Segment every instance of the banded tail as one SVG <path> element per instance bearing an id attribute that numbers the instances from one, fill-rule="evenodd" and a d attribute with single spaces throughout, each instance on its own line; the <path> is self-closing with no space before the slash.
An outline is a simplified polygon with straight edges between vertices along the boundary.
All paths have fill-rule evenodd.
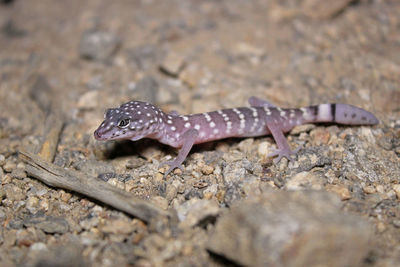
<path id="1" fill-rule="evenodd" d="M 321 105 L 311 106 L 308 109 L 310 113 L 308 117 L 307 122 L 334 122 L 339 124 L 354 125 L 374 125 L 379 123 L 379 120 L 371 113 L 363 109 L 347 104 L 319 104 Z"/>

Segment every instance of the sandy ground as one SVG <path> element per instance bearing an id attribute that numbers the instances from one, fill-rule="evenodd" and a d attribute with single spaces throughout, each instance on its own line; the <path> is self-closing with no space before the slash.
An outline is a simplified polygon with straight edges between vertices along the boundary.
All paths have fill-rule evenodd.
<path id="1" fill-rule="evenodd" d="M 185 0 L 154 1 L 46 0 L 2 0 L 0 5 L 0 261 L 2 266 L 342 266 L 400 266 L 400 2 L 395 0 L 356 1 L 290 0 L 213 1 Z M 276 144 L 271 137 L 222 140 L 195 147 L 184 163 L 185 168 L 163 179 L 164 168 L 158 169 L 159 163 L 176 156 L 175 150 L 150 140 L 110 142 L 94 141 L 93 132 L 102 121 L 105 109 L 133 100 L 148 101 L 169 112 L 173 110 L 186 114 L 247 105 L 250 95 L 266 99 L 281 107 L 299 107 L 322 103 L 346 103 L 356 105 L 375 114 L 381 122 L 375 126 L 308 125 L 297 128 L 288 135 L 289 145 L 301 148 L 294 163 L 283 160 L 276 165 L 266 155 Z M 144 201 L 158 212 L 169 214 L 166 219 L 154 219 L 148 214 L 133 216 L 105 201 L 75 190 L 46 185 L 33 177 L 27 162 L 22 161 L 20 151 L 39 153 L 44 161 L 60 171 L 76 171 L 82 176 Z"/>

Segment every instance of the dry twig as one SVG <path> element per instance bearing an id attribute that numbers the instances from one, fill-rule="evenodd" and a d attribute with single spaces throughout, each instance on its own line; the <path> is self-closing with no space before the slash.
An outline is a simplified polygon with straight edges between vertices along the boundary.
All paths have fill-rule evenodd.
<path id="1" fill-rule="evenodd" d="M 38 156 L 28 152 L 20 151 L 20 157 L 27 165 L 26 170 L 29 175 L 36 178 L 46 184 L 50 186 L 66 189 L 79 193 L 102 202 L 127 213 L 148 223 L 154 222 L 154 220 L 168 217 L 172 217 L 170 213 L 155 206 L 148 202 L 133 196 L 129 193 L 119 189 L 93 177 L 88 176 L 73 170 L 67 170 L 44 160 Z"/>

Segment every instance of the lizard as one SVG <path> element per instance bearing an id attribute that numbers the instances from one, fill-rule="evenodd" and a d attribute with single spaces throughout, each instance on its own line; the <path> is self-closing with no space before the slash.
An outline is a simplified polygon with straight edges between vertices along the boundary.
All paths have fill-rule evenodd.
<path id="1" fill-rule="evenodd" d="M 183 171 L 182 165 L 193 145 L 201 143 L 233 137 L 253 137 L 271 134 L 277 144 L 277 148 L 267 156 L 272 157 L 277 156 L 273 163 L 277 163 L 284 157 L 291 161 L 299 149 L 292 150 L 289 145 L 284 134 L 296 126 L 307 123 L 325 122 L 349 125 L 374 125 L 379 123 L 378 119 L 371 113 L 363 109 L 347 104 L 322 104 L 299 108 L 280 108 L 265 100 L 253 96 L 248 99 L 249 107 L 244 107 L 225 109 L 209 112 L 186 115 L 180 115 L 176 112 L 166 113 L 156 106 L 146 102 L 138 101 L 130 101 L 115 108 L 107 109 L 104 115 L 104 120 L 94 133 L 95 139 L 104 141 L 128 139 L 134 141 L 144 138 L 149 138 L 179 149 L 178 155 L 174 160 L 163 162 L 160 166 L 168 165 L 169 169 L 164 174 L 164 178 L 177 167 Z"/>

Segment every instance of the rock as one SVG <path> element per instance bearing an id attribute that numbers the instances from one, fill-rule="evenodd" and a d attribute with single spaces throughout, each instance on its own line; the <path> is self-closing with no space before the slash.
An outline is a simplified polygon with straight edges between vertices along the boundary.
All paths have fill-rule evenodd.
<path id="1" fill-rule="evenodd" d="M 135 227 L 131 222 L 124 220 L 118 219 L 116 220 L 111 220 L 107 221 L 105 225 L 101 227 L 100 226 L 100 230 L 106 233 L 117 234 L 129 234 L 133 232 L 135 228 Z"/>
<path id="2" fill-rule="evenodd" d="M 23 223 L 25 227 L 34 227 L 40 229 L 45 232 L 51 234 L 56 234 L 54 233 L 62 234 L 66 233 L 69 229 L 69 225 L 67 221 L 63 218 L 59 217 L 47 216 L 40 214 L 35 214 L 34 216 L 26 218 Z"/>
<path id="3" fill-rule="evenodd" d="M 205 161 L 199 161 L 198 166 L 202 173 L 206 175 L 209 175 L 213 173 L 214 171 L 214 167 L 210 165 L 207 165 L 203 162 Z"/>
<path id="4" fill-rule="evenodd" d="M 109 180 L 117 177 L 117 174 L 113 172 L 108 172 L 110 173 L 100 173 L 97 177 L 102 180 L 106 182 Z"/>
<path id="5" fill-rule="evenodd" d="M 6 208 L 2 207 L 0 207 L 0 222 L 3 222 L 7 217 L 6 212 L 7 212 Z M 0 199 L 1 201 L 1 196 Z"/>
<path id="6" fill-rule="evenodd" d="M 368 194 L 372 194 L 376 193 L 376 191 L 375 187 L 369 185 L 364 187 L 363 188 L 364 193 Z"/>
<path id="7" fill-rule="evenodd" d="M 392 185 L 392 187 L 394 191 L 395 192 L 398 199 L 400 199 L 400 184 L 396 184 Z"/>
<path id="8" fill-rule="evenodd" d="M 161 196 L 155 196 L 151 198 L 151 202 L 158 207 L 163 208 L 161 209 L 167 210 L 168 208 L 168 200 L 165 198 Z"/>
<path id="9" fill-rule="evenodd" d="M 26 198 L 26 194 L 22 191 L 22 189 L 12 184 L 8 184 L 4 186 L 4 187 L 6 194 L 6 198 L 11 201 L 20 201 L 25 199 Z"/>
<path id="10" fill-rule="evenodd" d="M 254 143 L 254 139 L 252 138 L 247 138 L 239 142 L 238 147 L 238 149 L 242 152 L 246 154 L 250 154 L 252 151 L 252 144 Z"/>
<path id="11" fill-rule="evenodd" d="M 4 199 L 5 197 L 6 199 L 7 194 L 6 189 L 5 191 L 3 187 L 0 187 L 0 201 Z"/>
<path id="12" fill-rule="evenodd" d="M 99 99 L 99 95 L 98 91 L 92 90 L 83 94 L 79 99 L 77 105 L 78 108 L 83 109 L 93 109 L 97 107 L 98 105 Z"/>
<path id="13" fill-rule="evenodd" d="M 192 227 L 196 225 L 202 225 L 207 224 L 210 220 L 214 220 L 218 214 L 219 214 L 220 210 L 218 206 L 214 201 L 206 200 L 194 199 L 194 198 L 187 201 L 180 205 L 176 208 L 178 219 L 182 222 L 181 225 L 187 227 Z"/>
<path id="14" fill-rule="evenodd" d="M 328 185 L 327 184 L 326 189 L 328 192 L 332 192 L 338 195 L 341 199 L 342 200 L 347 200 L 351 198 L 351 194 L 349 190 L 346 186 L 340 185 Z"/>
<path id="15" fill-rule="evenodd" d="M 285 185 L 285 189 L 290 190 L 302 190 L 306 189 L 321 190 L 324 184 L 324 180 L 321 176 L 316 173 L 310 172 L 300 172 L 289 178 Z"/>
<path id="16" fill-rule="evenodd" d="M 62 190 L 60 198 L 63 202 L 67 203 L 71 198 L 72 197 L 71 193 L 70 193 L 63 191 Z"/>
<path id="17" fill-rule="evenodd" d="M 39 207 L 39 199 L 36 197 L 29 197 L 26 202 L 26 207 L 29 211 L 29 212 L 33 214 L 34 213 L 36 213 Z"/>
<path id="18" fill-rule="evenodd" d="M 246 266 L 358 266 L 369 251 L 368 241 L 372 236 L 373 232 L 367 221 L 357 216 L 344 213 L 340 210 L 340 201 L 330 193 L 312 191 L 280 192 L 268 192 L 258 198 L 248 199 L 234 205 L 220 217 L 216 224 L 215 231 L 210 234 L 208 249 L 213 252 L 224 256 L 238 264 Z"/>
<path id="19" fill-rule="evenodd" d="M 13 171 L 16 167 L 16 163 L 12 162 L 14 161 L 8 160 L 7 160 L 3 166 L 3 169 L 4 171 L 9 173 Z"/>
<path id="20" fill-rule="evenodd" d="M 34 243 L 37 242 L 41 242 L 45 241 L 46 237 L 43 231 L 35 229 L 36 228 L 29 228 L 27 229 L 21 229 L 17 231 L 16 236 L 16 244 L 20 246 L 30 246 Z"/>
<path id="21" fill-rule="evenodd" d="M 334 1 L 312 0 L 307 0 L 303 2 L 303 11 L 305 15 L 315 19 L 326 19 L 334 17 L 336 15 L 341 12 L 355 0 L 338 0 Z"/>
<path id="22" fill-rule="evenodd" d="M 92 78 L 91 76 L 87 82 L 87 87 L 91 90 L 100 90 L 104 88 L 104 84 L 103 77 L 102 75 L 94 75 Z"/>
<path id="23" fill-rule="evenodd" d="M 146 44 L 147 45 L 137 47 L 128 51 L 128 60 L 130 64 L 134 69 L 141 70 L 146 70 L 156 65 L 156 63 L 161 55 L 154 45 L 150 45 Z"/>
<path id="24" fill-rule="evenodd" d="M 17 168 L 15 169 L 11 172 L 11 176 L 14 178 L 21 180 L 27 177 L 27 176 L 26 172 L 22 169 Z"/>
<path id="25" fill-rule="evenodd" d="M 151 103 L 156 103 L 157 101 L 157 97 L 159 89 L 159 85 L 155 78 L 151 76 L 147 75 L 138 81 L 134 88 L 134 92 L 136 93 L 137 97 L 137 99 L 143 101 Z"/>
<path id="26" fill-rule="evenodd" d="M 3 179 L 4 173 L 3 169 L 0 167 L 0 184 L 1 184 Z"/>
<path id="27" fill-rule="evenodd" d="M 309 132 L 317 127 L 313 124 L 302 124 L 304 125 L 295 126 L 290 132 L 291 135 L 295 135 L 305 132 Z"/>
<path id="28" fill-rule="evenodd" d="M 46 77 L 42 75 L 37 75 L 33 84 L 29 89 L 29 96 L 40 108 L 43 112 L 47 112 L 51 109 L 53 102 L 52 104 L 53 94 L 53 89 L 50 85 Z"/>
<path id="29" fill-rule="evenodd" d="M 205 68 L 196 63 L 190 63 L 188 66 L 183 69 L 179 75 L 179 77 L 185 84 L 191 88 L 195 88 L 199 86 L 200 85 L 204 86 L 208 83 L 212 76 Z"/>
<path id="30" fill-rule="evenodd" d="M 48 251 L 48 249 L 45 243 L 39 242 L 35 242 L 37 243 L 33 243 L 29 248 L 30 250 L 35 251 Z"/>
<path id="31" fill-rule="evenodd" d="M 107 173 L 114 173 L 115 171 L 112 165 L 102 162 L 94 160 L 83 160 L 75 163 L 75 168 L 80 171 L 88 175 L 94 176 L 98 177 L 100 174 Z"/>
<path id="32" fill-rule="evenodd" d="M 43 196 L 48 193 L 48 190 L 46 188 L 42 188 L 42 189 L 36 191 L 35 194 L 35 195 L 40 197 Z"/>
<path id="33" fill-rule="evenodd" d="M 169 202 L 173 200 L 176 197 L 180 187 L 182 186 L 182 183 L 180 181 L 176 180 L 175 179 L 172 183 L 168 183 L 166 187 L 165 193 L 165 197 L 168 201 Z"/>
<path id="34" fill-rule="evenodd" d="M 128 192 L 130 192 L 135 189 L 138 188 L 139 185 L 138 185 L 137 181 L 133 180 L 128 180 L 130 181 L 125 182 L 125 188 L 124 190 Z"/>
<path id="35" fill-rule="evenodd" d="M 89 230 L 96 227 L 99 223 L 99 221 L 100 221 L 98 216 L 92 216 L 94 217 L 87 218 L 79 222 L 79 226 L 86 230 Z"/>
<path id="36" fill-rule="evenodd" d="M 183 68 L 185 64 L 185 60 L 184 56 L 180 53 L 170 52 L 166 57 L 160 66 L 161 70 L 170 75 L 176 77 L 180 72 Z"/>
<path id="37" fill-rule="evenodd" d="M 39 245 L 39 251 L 33 250 L 29 251 L 31 252 L 30 259 L 31 257 L 32 266 L 74 266 L 83 267 L 88 265 L 82 255 L 83 248 L 81 244 L 76 242 L 70 242 L 66 244 L 65 243 L 58 245 L 53 244 L 52 246 L 47 249 L 46 246 Z"/>
<path id="38" fill-rule="evenodd" d="M 209 186 L 203 191 L 203 195 L 205 199 L 211 199 L 218 191 L 218 186 L 217 184 L 213 184 Z"/>
<path id="39" fill-rule="evenodd" d="M 88 31 L 82 34 L 79 46 L 79 55 L 84 58 L 99 61 L 104 61 L 109 59 L 116 51 L 121 42 L 119 38 L 114 34 L 110 32 L 100 31 Z"/>
<path id="40" fill-rule="evenodd" d="M 256 47 L 252 44 L 245 42 L 238 42 L 234 47 L 234 51 L 232 52 L 240 58 L 244 58 L 248 60 L 251 64 L 256 65 L 260 64 L 261 60 L 265 56 L 265 52 L 262 48 Z"/>
<path id="41" fill-rule="evenodd" d="M 14 219 L 10 221 L 9 220 L 8 227 L 8 228 L 13 229 L 22 229 L 24 225 L 22 220 L 18 219 Z"/>
<path id="42" fill-rule="evenodd" d="M 318 146 L 324 145 L 328 144 L 328 142 L 331 136 L 329 132 L 326 128 L 318 127 L 314 129 L 310 132 L 310 134 L 312 142 L 313 145 Z"/>
<path id="43" fill-rule="evenodd" d="M 0 154 L 0 167 L 4 166 L 5 162 L 6 164 L 5 156 L 2 154 Z"/>

